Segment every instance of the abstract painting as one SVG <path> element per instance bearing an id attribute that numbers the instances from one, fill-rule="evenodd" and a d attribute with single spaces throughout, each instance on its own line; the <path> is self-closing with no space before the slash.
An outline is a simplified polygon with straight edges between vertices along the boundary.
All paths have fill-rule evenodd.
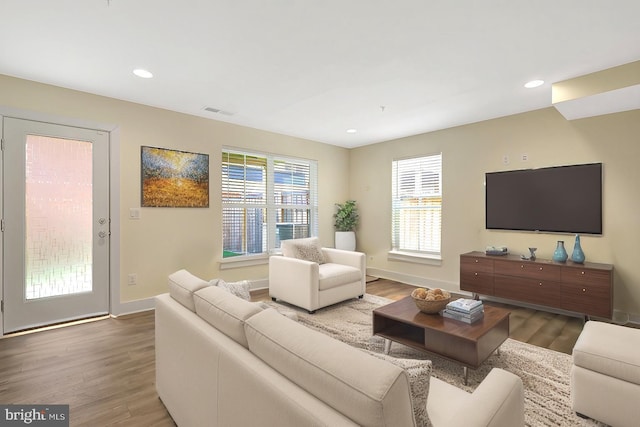
<path id="1" fill-rule="evenodd" d="M 142 184 L 141 207 L 209 207 L 209 155 L 160 148 L 141 146 L 141 178 Z"/>

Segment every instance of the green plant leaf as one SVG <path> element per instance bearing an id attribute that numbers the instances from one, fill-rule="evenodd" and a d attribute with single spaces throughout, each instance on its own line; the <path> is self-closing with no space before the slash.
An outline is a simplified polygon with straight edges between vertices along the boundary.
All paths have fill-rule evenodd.
<path id="1" fill-rule="evenodd" d="M 344 203 L 335 203 L 337 210 L 334 216 L 334 226 L 337 231 L 355 231 L 359 222 L 359 216 L 355 200 L 348 200 Z"/>

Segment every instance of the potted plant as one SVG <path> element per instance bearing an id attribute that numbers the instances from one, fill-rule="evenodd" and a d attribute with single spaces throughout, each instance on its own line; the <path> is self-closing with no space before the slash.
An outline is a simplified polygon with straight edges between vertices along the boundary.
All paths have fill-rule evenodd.
<path id="1" fill-rule="evenodd" d="M 340 249 L 349 250 L 353 251 L 356 247 L 355 230 L 359 221 L 359 216 L 355 200 L 347 200 L 344 204 L 337 203 L 335 204 L 337 209 L 334 215 L 335 239 L 335 248 Z"/>

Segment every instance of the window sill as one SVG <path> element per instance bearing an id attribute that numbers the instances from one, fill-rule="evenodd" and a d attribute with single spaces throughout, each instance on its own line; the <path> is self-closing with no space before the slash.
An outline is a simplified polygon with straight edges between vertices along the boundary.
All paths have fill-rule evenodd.
<path id="1" fill-rule="evenodd" d="M 388 260 L 393 261 L 397 261 L 431 265 L 440 266 L 442 263 L 442 259 L 440 255 L 409 252 L 397 251 L 388 251 Z"/>
<path id="2" fill-rule="evenodd" d="M 268 264 L 269 254 L 260 254 L 258 255 L 239 256 L 233 257 L 225 258 L 219 261 L 220 263 L 220 270 L 224 270 L 238 268 L 248 267 L 260 265 L 264 265 Z"/>

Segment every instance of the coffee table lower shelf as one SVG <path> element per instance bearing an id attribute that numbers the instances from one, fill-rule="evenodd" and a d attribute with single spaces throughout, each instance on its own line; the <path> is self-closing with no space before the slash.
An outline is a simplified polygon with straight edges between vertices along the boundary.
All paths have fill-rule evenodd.
<path id="1" fill-rule="evenodd" d="M 392 341 L 403 344 L 418 350 L 434 354 L 462 365 L 466 385 L 468 373 L 468 368 L 477 369 L 509 336 L 509 318 L 510 312 L 501 308 L 485 306 L 485 313 L 483 319 L 473 324 L 468 324 L 456 320 L 445 318 L 437 314 L 426 314 L 419 311 L 410 296 L 374 310 L 373 315 L 373 333 L 385 339 L 385 353 L 390 351 Z"/>

